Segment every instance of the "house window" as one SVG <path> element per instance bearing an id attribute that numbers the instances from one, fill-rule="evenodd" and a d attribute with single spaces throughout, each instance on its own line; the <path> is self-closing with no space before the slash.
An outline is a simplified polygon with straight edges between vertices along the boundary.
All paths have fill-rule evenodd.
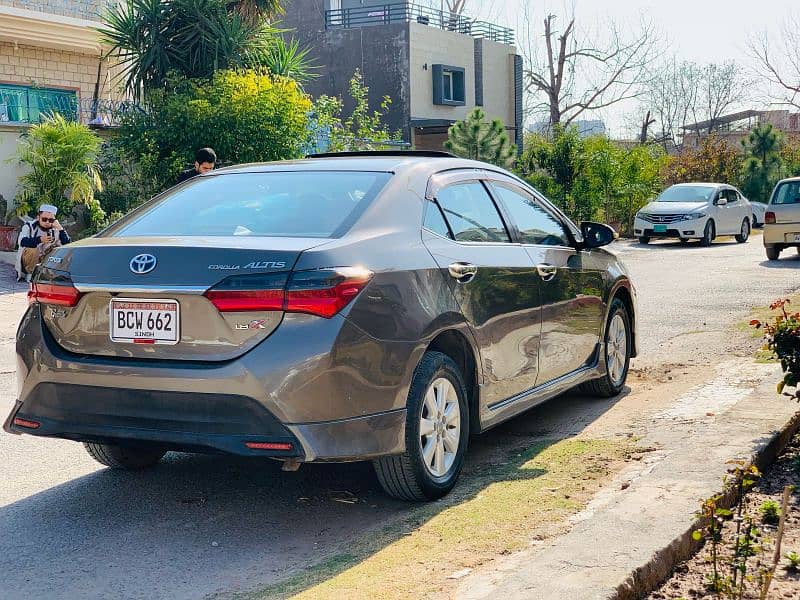
<path id="1" fill-rule="evenodd" d="M 465 105 L 465 68 L 437 64 L 432 65 L 433 79 L 433 104 L 438 105 L 457 106 L 461 106 Z"/>
<path id="2" fill-rule="evenodd" d="M 46 116 L 57 113 L 69 120 L 78 120 L 78 109 L 77 92 L 69 90 L 51 89 L 14 85 L 0 84 L 0 122 L 27 123 L 38 123 Z"/>

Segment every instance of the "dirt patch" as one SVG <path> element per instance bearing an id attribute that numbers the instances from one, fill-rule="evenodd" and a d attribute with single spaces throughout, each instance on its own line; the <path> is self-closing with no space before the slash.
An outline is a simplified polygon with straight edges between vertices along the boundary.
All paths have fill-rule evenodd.
<path id="1" fill-rule="evenodd" d="M 762 519 L 767 503 L 781 504 L 784 485 L 800 486 L 800 434 L 798 434 L 774 464 L 765 471 L 755 487 L 747 494 L 743 506 L 743 515 L 754 515 L 758 532 L 752 556 L 748 560 L 748 570 L 745 577 L 745 593 L 741 598 L 759 598 L 759 569 L 772 563 L 777 524 L 766 522 Z M 713 563 L 710 557 L 711 544 L 707 541 L 705 545 L 692 559 L 679 565 L 670 579 L 657 590 L 648 596 L 648 600 L 715 598 L 739 598 L 738 592 L 714 592 L 710 586 L 713 576 Z M 796 488 L 790 497 L 781 552 L 781 558 L 767 597 L 771 599 L 800 599 L 800 566 L 795 570 L 788 556 L 796 553 L 800 562 L 800 497 Z M 736 539 L 736 519 L 724 523 L 720 545 L 721 550 L 718 568 L 723 577 L 730 577 L 732 573 L 732 560 Z"/>
<path id="2" fill-rule="evenodd" d="M 412 508 L 400 522 L 351 546 L 348 550 L 279 584 L 247 598 L 283 598 L 296 595 L 300 598 L 448 598 L 454 582 L 492 559 L 520 550 L 536 540 L 541 540 L 563 532 L 569 525 L 569 517 L 580 511 L 603 484 L 636 455 L 632 442 L 623 440 L 594 440 L 573 439 L 540 443 L 506 456 L 503 462 L 491 463 L 470 474 L 469 483 L 439 502 Z"/>

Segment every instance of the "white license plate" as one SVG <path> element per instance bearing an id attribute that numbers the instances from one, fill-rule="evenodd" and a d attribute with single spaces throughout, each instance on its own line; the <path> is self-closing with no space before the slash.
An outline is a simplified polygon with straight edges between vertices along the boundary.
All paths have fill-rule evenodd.
<path id="1" fill-rule="evenodd" d="M 176 300 L 112 298 L 109 307 L 110 329 L 110 337 L 113 342 L 144 344 L 162 344 L 173 345 L 179 343 L 180 321 L 180 309 L 179 304 Z"/>

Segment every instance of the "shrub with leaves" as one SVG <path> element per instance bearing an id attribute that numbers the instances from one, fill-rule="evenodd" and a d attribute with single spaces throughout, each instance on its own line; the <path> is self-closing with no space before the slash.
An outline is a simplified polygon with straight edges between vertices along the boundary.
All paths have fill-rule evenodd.
<path id="1" fill-rule="evenodd" d="M 800 312 L 789 312 L 790 299 L 785 299 L 772 302 L 770 309 L 778 312 L 772 322 L 762 322 L 758 320 L 752 320 L 749 324 L 764 331 L 766 343 L 765 348 L 773 353 L 779 359 L 784 375 L 783 380 L 777 385 L 777 391 L 793 399 L 800 401 L 797 386 L 800 381 Z M 796 388 L 793 392 L 785 392 L 786 387 Z"/>
<path id="2" fill-rule="evenodd" d="M 526 140 L 526 149 L 518 163 L 524 177 L 576 220 L 600 220 L 618 225 L 623 232 L 631 233 L 634 216 L 641 207 L 662 189 L 661 170 L 665 160 L 664 150 L 654 145 L 640 145 L 628 149 L 601 135 L 582 139 L 574 127 L 566 128 L 554 128 L 552 136 L 530 135 Z"/>
<path id="3" fill-rule="evenodd" d="M 516 158 L 516 147 L 512 144 L 501 119 L 486 120 L 486 114 L 480 109 L 476 108 L 469 114 L 465 120 L 458 121 L 448 129 L 448 139 L 445 143 L 446 149 L 456 155 L 465 158 L 487 162 L 506 168 L 512 168 Z"/>
<path id="4" fill-rule="evenodd" d="M 19 193 L 16 199 L 18 214 L 24 214 L 36 209 L 42 202 L 57 206 L 62 214 L 71 214 L 74 204 L 83 204 L 87 206 L 92 221 L 101 221 L 104 215 L 95 197 L 95 192 L 103 189 L 98 160 L 101 144 L 100 138 L 85 125 L 64 119 L 61 115 L 55 114 L 30 128 L 20 141 L 17 158 L 28 170 L 19 180 Z"/>
<path id="5" fill-rule="evenodd" d="M 767 500 L 760 505 L 759 510 L 762 522 L 769 524 L 777 524 L 780 519 L 780 505 L 775 500 Z"/>
<path id="6" fill-rule="evenodd" d="M 665 185 L 697 181 L 710 181 L 734 184 L 738 182 L 743 168 L 744 156 L 741 151 L 715 135 L 710 135 L 702 140 L 699 148 L 693 149 L 684 149 L 681 154 L 670 157 L 665 166 L 663 173 Z"/>
<path id="7" fill-rule="evenodd" d="M 314 104 L 311 135 L 319 139 L 310 141 L 311 146 L 320 142 L 323 148 L 309 148 L 311 153 L 321 150 L 332 152 L 374 150 L 385 148 L 400 140 L 399 133 L 390 131 L 384 123 L 384 118 L 392 103 L 391 98 L 385 95 L 378 110 L 369 111 L 369 88 L 365 83 L 360 70 L 356 70 L 348 85 L 348 92 L 354 103 L 353 112 L 348 116 L 343 116 L 344 102 L 342 98 L 324 95 L 319 97 Z"/>
<path id="8" fill-rule="evenodd" d="M 311 102 L 294 80 L 251 71 L 219 71 L 209 80 L 179 80 L 166 91 L 155 91 L 149 96 L 146 111 L 130 114 L 124 119 L 114 143 L 116 160 L 137 161 L 147 189 L 161 190 L 172 185 L 178 172 L 193 163 L 196 148 L 214 147 L 221 162 L 229 164 L 280 160 L 300 157 L 306 137 Z"/>

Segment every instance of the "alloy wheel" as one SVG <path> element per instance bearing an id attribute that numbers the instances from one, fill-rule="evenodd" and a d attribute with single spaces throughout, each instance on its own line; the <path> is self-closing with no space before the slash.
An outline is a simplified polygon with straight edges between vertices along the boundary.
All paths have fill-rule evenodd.
<path id="1" fill-rule="evenodd" d="M 419 438 L 423 461 L 427 470 L 435 477 L 443 477 L 447 475 L 454 463 L 458 453 L 461 434 L 461 419 L 458 396 L 455 387 L 448 379 L 441 377 L 433 381 L 426 392 L 420 418 Z"/>
<path id="2" fill-rule="evenodd" d="M 615 314 L 610 323 L 607 338 L 606 358 L 608 374 L 615 386 L 620 385 L 624 378 L 628 349 L 628 343 L 626 327 L 623 317 L 619 314 Z"/>

